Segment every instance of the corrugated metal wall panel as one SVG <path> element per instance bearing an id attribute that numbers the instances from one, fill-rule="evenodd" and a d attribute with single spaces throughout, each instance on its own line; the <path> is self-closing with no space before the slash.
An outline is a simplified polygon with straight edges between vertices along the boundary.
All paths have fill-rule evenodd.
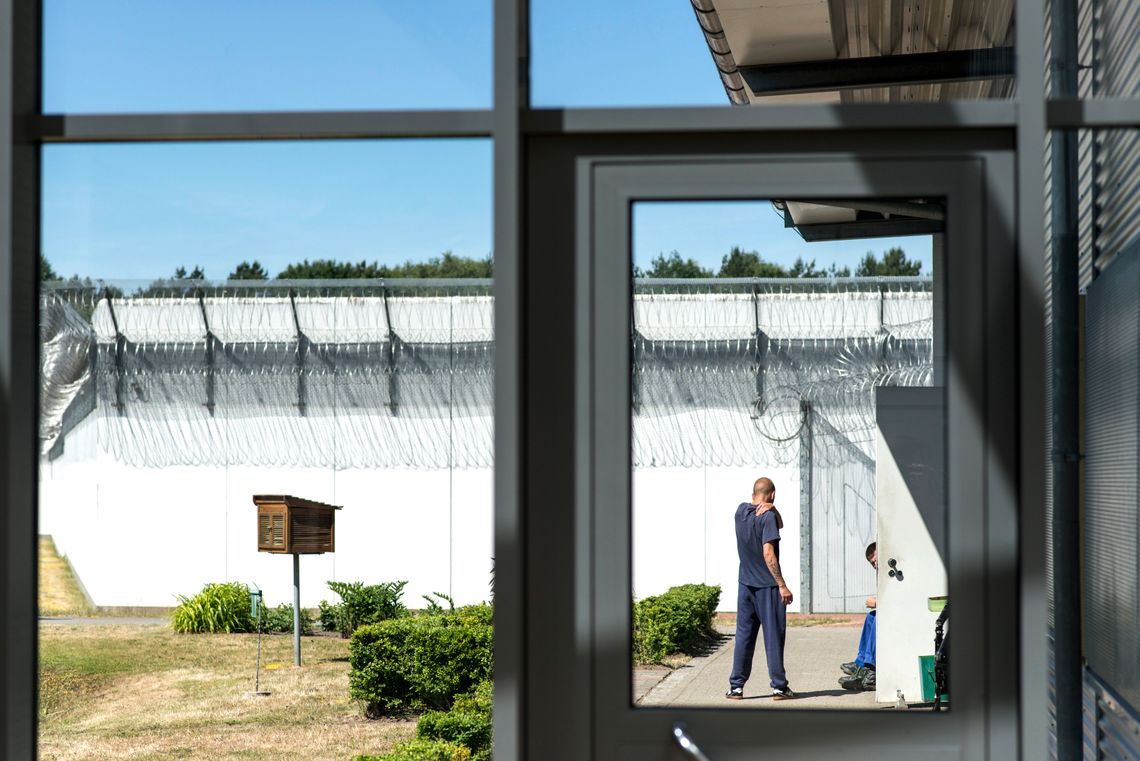
<path id="1" fill-rule="evenodd" d="M 1134 97 L 1140 93 L 1140 47 L 1136 44 L 1140 36 L 1140 5 L 1133 0 L 1099 0 L 1095 5 L 1094 63 L 1095 97 Z"/>
<path id="2" fill-rule="evenodd" d="M 1140 130 L 1131 129 L 1097 130 L 1094 142 L 1095 182 L 1095 239 L 1094 244 L 1097 267 L 1102 267 L 1140 235 Z"/>
<path id="3" fill-rule="evenodd" d="M 1047 476 L 1044 480 L 1045 494 L 1045 581 L 1046 587 L 1048 656 L 1047 665 L 1047 705 L 1049 713 L 1049 726 L 1048 743 L 1050 760 L 1057 758 L 1056 709 L 1056 673 L 1054 655 L 1054 639 L 1055 613 L 1053 571 L 1053 479 Z M 1053 195 L 1053 164 L 1052 137 L 1046 133 L 1043 153 L 1045 157 L 1044 188 L 1044 234 L 1045 246 L 1043 266 L 1044 280 L 1045 345 L 1046 367 L 1052 368 L 1054 354 L 1052 336 L 1052 241 L 1054 233 L 1052 209 Z M 1053 448 L 1052 405 L 1052 372 L 1046 372 L 1045 414 L 1046 452 L 1051 452 Z M 1046 29 L 1052 29 L 1047 22 Z"/>
<path id="4" fill-rule="evenodd" d="M 1078 283 L 1080 288 L 1087 288 L 1094 276 L 1095 246 L 1096 195 L 1094 182 L 1095 174 L 1092 170 L 1095 162 L 1094 133 L 1090 130 L 1078 130 L 1078 254 L 1079 258 L 1078 273 Z"/>
<path id="5" fill-rule="evenodd" d="M 1140 705 L 1140 565 L 1137 554 L 1138 520 L 1138 469 L 1140 465 L 1140 253 L 1133 248 L 1122 256 L 1088 288 L 1086 334 L 1086 457 L 1084 503 L 1084 576 L 1082 585 L 1086 656 L 1090 667 L 1131 705 Z"/>
<path id="6" fill-rule="evenodd" d="M 1086 670 L 1084 675 L 1083 696 L 1083 716 L 1084 758 L 1088 761 L 1137 761 L 1140 757 L 1140 717 L 1115 694 L 1096 674 Z"/>

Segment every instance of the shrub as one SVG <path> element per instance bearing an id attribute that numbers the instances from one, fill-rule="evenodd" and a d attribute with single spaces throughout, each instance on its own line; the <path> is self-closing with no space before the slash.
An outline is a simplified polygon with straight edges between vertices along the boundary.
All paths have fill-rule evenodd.
<path id="1" fill-rule="evenodd" d="M 329 632 L 336 631 L 340 631 L 339 620 L 340 612 L 342 608 L 342 604 L 331 604 L 322 599 L 319 604 L 318 608 L 321 625 L 323 630 Z"/>
<path id="2" fill-rule="evenodd" d="M 421 596 L 427 602 L 428 606 L 423 612 L 429 614 L 441 614 L 447 612 L 455 612 L 455 607 L 453 598 L 445 594 L 437 592 Z M 441 601 L 448 603 L 448 608 L 444 609 L 440 602 Z"/>
<path id="3" fill-rule="evenodd" d="M 342 602 L 334 606 L 328 605 L 325 601 L 321 602 L 320 609 L 323 622 L 327 612 L 335 624 L 334 629 L 341 632 L 343 637 L 350 637 L 359 626 L 406 615 L 407 610 L 400 600 L 407 581 L 390 582 L 374 585 L 365 585 L 360 582 L 347 582 L 330 581 L 327 586 L 342 598 Z"/>
<path id="4" fill-rule="evenodd" d="M 493 622 L 493 606 L 485 602 L 461 607 L 455 610 L 453 614 L 465 623 L 491 625 Z"/>
<path id="5" fill-rule="evenodd" d="M 472 757 L 470 750 L 464 746 L 436 740 L 426 740 L 418 738 L 396 744 L 391 752 L 381 755 L 358 755 L 354 761 L 470 761 Z"/>
<path id="6" fill-rule="evenodd" d="M 273 608 L 263 606 L 261 626 L 263 631 L 275 633 L 291 633 L 294 627 L 293 614 L 293 606 L 289 604 L 281 604 Z M 312 633 L 313 621 L 311 614 L 305 608 L 301 608 L 300 617 L 301 633 L 307 635 Z M 253 627 L 256 628 L 256 620 Z"/>
<path id="7" fill-rule="evenodd" d="M 479 684 L 473 692 L 456 698 L 450 712 L 429 711 L 422 715 L 417 726 L 417 736 L 424 739 L 440 740 L 464 746 L 471 750 L 473 761 L 490 761 L 492 736 L 492 684 L 489 680 Z"/>
<path id="8" fill-rule="evenodd" d="M 208 632 L 247 632 L 255 630 L 250 614 L 250 600 L 248 586 L 237 582 L 224 583 L 207 583 L 195 597 L 176 596 L 180 603 L 172 614 L 171 623 L 175 631 L 187 633 Z"/>
<path id="9" fill-rule="evenodd" d="M 638 662 L 658 662 L 665 656 L 690 649 L 701 636 L 711 631 L 711 625 L 720 597 L 720 586 L 691 584 L 671 588 L 661 595 L 645 598 L 634 605 L 634 656 Z"/>
<path id="10" fill-rule="evenodd" d="M 448 709 L 457 696 L 469 692 L 479 683 L 492 677 L 493 645 L 492 625 L 483 621 L 484 611 L 473 612 L 466 608 L 450 614 L 396 618 L 360 627 L 355 631 L 350 644 L 350 695 L 365 703 L 368 715 L 373 716 L 405 709 Z"/>

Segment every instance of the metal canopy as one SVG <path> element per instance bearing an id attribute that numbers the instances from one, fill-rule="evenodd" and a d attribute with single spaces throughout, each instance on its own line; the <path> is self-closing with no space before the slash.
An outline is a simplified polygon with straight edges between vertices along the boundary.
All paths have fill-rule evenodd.
<path id="1" fill-rule="evenodd" d="M 785 228 L 794 228 L 806 242 L 813 242 L 884 237 L 897 237 L 940 233 L 945 231 L 944 210 L 940 204 L 910 201 L 854 200 L 829 200 L 806 201 L 774 201 L 774 206 L 783 217 Z"/>
<path id="2" fill-rule="evenodd" d="M 778 102 L 873 102 L 942 101 L 1009 97 L 1013 84 L 1013 0 L 739 0 L 690 0 L 730 101 L 736 105 Z"/>
<path id="3" fill-rule="evenodd" d="M 1014 50 L 1010 46 L 975 50 L 945 51 L 844 59 L 839 66 L 835 59 L 787 63 L 740 66 L 740 73 L 754 95 L 827 92 L 846 89 L 992 79 L 1012 76 L 1014 72 Z"/>

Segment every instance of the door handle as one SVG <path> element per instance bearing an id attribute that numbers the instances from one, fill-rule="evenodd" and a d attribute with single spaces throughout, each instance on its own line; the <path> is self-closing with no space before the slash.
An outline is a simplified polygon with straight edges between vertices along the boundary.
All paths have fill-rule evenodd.
<path id="1" fill-rule="evenodd" d="M 711 761 L 699 748 L 685 730 L 684 724 L 679 722 L 674 724 L 673 729 L 673 736 L 678 746 L 690 757 L 699 761 Z"/>

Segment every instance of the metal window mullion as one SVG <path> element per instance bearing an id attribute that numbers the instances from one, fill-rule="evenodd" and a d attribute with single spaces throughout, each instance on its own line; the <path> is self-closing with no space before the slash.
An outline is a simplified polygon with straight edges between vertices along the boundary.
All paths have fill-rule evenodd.
<path id="1" fill-rule="evenodd" d="M 1018 613 L 1020 646 L 1019 747 L 1021 759 L 1048 758 L 1047 610 L 1045 580 L 1044 484 L 1040 475 L 1047 464 L 1044 450 L 1045 428 L 1041 415 L 1045 407 L 1044 311 L 1041 298 L 1044 249 L 1042 168 L 1046 131 L 1046 113 L 1044 69 L 1044 9 L 1040 0 L 1015 0 L 1015 45 L 1018 59 L 1015 101 L 1017 109 L 1016 159 L 1017 195 L 1015 208 L 1019 297 L 1017 305 L 1018 334 L 1017 489 L 1020 552 L 1019 567 L 1020 603 Z"/>
<path id="2" fill-rule="evenodd" d="M 521 761 L 527 757 L 527 715 L 526 530 L 523 502 L 527 470 L 525 425 L 527 397 L 524 375 L 524 249 L 523 245 L 525 150 L 519 115 L 529 107 L 529 4 L 527 0 L 493 0 L 493 210 L 495 375 L 494 390 L 494 561 L 495 577 L 493 755 L 498 761 Z"/>
<path id="3" fill-rule="evenodd" d="M 39 250 L 40 180 L 40 152 L 37 145 L 17 130 L 41 108 L 41 10 L 38 2 L 0 0 L 0 534 L 4 539 L 0 577 L 0 608 L 5 612 L 5 625 L 0 633 L 0 687 L 3 691 L 0 757 L 7 759 L 35 758 L 37 748 L 37 518 L 38 482 L 39 358 L 37 264 Z"/>
<path id="4" fill-rule="evenodd" d="M 1140 100 L 1124 98 L 1092 98 L 1084 100 L 1074 97 L 1052 99 L 1046 102 L 1046 119 L 1048 129 L 1119 129 L 1140 127 Z"/>
<path id="5" fill-rule="evenodd" d="M 523 112 L 522 129 L 528 135 L 559 134 L 634 134 L 700 132 L 829 131 L 951 129 L 1008 129 L 1017 125 L 1017 108 L 1012 102 L 1004 100 L 917 103 L 795 104 L 749 108 L 699 107 L 533 109 Z"/>
<path id="6" fill-rule="evenodd" d="M 154 114 L 58 114 L 42 115 L 28 120 L 29 138 L 46 143 L 190 141 L 371 139 L 394 138 L 466 138 L 491 136 L 493 123 L 492 112 L 485 110 L 441 110 L 437 111 L 375 111 L 251 112 L 245 113 L 201 112 Z"/>

